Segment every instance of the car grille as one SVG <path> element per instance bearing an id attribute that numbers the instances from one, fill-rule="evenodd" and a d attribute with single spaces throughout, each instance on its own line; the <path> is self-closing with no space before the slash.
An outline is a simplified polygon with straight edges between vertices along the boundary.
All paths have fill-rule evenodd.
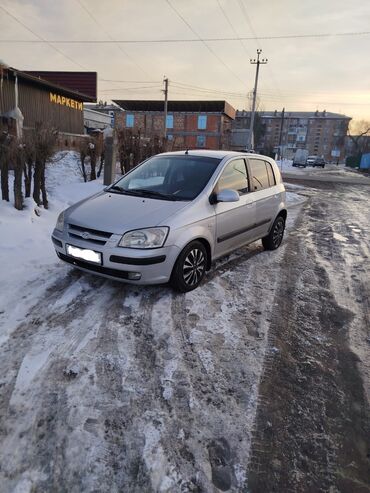
<path id="1" fill-rule="evenodd" d="M 123 271 L 115 269 L 108 268 L 90 263 L 79 259 L 72 258 L 57 251 L 57 255 L 63 260 L 78 267 L 95 272 L 108 275 L 114 277 L 122 279 L 129 279 L 129 271 Z"/>
<path id="2" fill-rule="evenodd" d="M 72 239 L 76 239 L 90 243 L 98 245 L 105 245 L 108 239 L 111 237 L 113 233 L 92 229 L 83 227 L 68 223 L 68 236 Z"/>

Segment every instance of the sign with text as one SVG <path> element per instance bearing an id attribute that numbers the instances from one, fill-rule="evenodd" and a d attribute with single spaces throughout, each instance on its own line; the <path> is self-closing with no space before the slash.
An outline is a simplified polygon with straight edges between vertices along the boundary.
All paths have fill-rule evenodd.
<path id="1" fill-rule="evenodd" d="M 54 93 L 50 92 L 50 102 L 68 107 L 78 110 L 83 111 L 83 103 L 68 97 L 61 96 Z"/>

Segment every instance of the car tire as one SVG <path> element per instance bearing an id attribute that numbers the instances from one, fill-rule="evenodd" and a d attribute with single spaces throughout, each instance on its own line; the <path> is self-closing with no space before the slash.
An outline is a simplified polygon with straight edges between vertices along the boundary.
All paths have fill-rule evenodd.
<path id="1" fill-rule="evenodd" d="M 171 276 L 171 285 L 177 291 L 185 293 L 197 288 L 203 279 L 207 268 L 208 256 L 205 246 L 199 241 L 193 241 L 184 248 L 177 259 Z"/>
<path id="2" fill-rule="evenodd" d="M 262 239 L 262 244 L 265 250 L 276 250 L 280 245 L 283 239 L 285 227 L 285 222 L 284 218 L 280 215 L 275 220 L 268 235 Z"/>

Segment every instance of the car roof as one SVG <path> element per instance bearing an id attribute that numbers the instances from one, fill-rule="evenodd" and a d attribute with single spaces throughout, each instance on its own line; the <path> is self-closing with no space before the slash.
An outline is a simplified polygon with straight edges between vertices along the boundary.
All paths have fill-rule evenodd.
<path id="1" fill-rule="evenodd" d="M 214 158 L 223 159 L 227 157 L 238 157 L 236 156 L 248 157 L 248 156 L 253 158 L 260 157 L 266 157 L 268 156 L 263 156 L 259 154 L 246 152 L 242 151 L 236 152 L 238 151 L 220 150 L 200 150 L 188 150 L 169 152 L 158 154 L 161 155 L 175 156 L 182 155 L 190 155 L 194 156 Z"/>

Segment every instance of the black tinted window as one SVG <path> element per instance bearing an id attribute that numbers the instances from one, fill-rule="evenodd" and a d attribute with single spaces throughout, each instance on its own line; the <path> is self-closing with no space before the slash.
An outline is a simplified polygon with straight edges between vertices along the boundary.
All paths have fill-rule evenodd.
<path id="1" fill-rule="evenodd" d="M 257 159 L 249 159 L 250 166 L 252 175 L 252 189 L 253 191 L 264 189 L 269 187 L 269 180 L 268 173 L 266 168 L 265 161 Z"/>
<path id="2" fill-rule="evenodd" d="M 224 170 L 219 180 L 218 185 L 218 191 L 225 189 L 229 189 L 237 191 L 241 194 L 245 193 L 249 191 L 248 177 L 245 163 L 244 159 L 238 159 L 229 163 Z"/>

